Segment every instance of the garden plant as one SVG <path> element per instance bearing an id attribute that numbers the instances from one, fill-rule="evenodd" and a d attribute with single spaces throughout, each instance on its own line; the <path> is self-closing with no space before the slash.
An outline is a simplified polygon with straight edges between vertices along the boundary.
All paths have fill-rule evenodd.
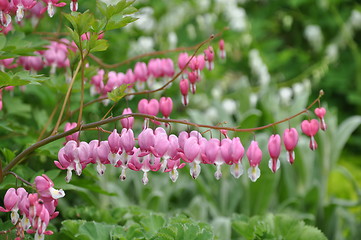
<path id="1" fill-rule="evenodd" d="M 0 0 L 0 239 L 293 239 L 357 239 L 361 234 L 361 166 L 358 160 L 360 134 L 357 129 L 361 123 L 361 41 L 361 6 L 352 1 L 321 1 L 316 4 L 309 0 L 276 1 L 196 0 L 185 1 L 99 0 L 93 1 L 63 0 Z"/>

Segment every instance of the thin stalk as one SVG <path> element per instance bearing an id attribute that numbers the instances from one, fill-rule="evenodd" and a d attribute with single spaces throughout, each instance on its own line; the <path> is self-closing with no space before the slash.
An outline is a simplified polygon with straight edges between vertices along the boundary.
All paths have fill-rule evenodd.
<path id="1" fill-rule="evenodd" d="M 72 79 L 70 83 L 64 100 L 57 122 L 51 135 L 52 135 L 56 134 L 60 125 L 65 108 L 65 107 L 70 96 L 71 91 L 77 75 L 79 71 L 82 64 L 82 61 L 79 61 L 78 65 L 75 71 Z"/>

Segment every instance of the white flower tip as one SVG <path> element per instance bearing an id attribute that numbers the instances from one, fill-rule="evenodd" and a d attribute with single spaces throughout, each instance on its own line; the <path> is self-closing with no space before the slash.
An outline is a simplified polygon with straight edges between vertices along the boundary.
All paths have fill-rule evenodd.
<path id="1" fill-rule="evenodd" d="M 72 176 L 72 170 L 68 169 L 67 172 L 66 178 L 65 179 L 68 184 L 71 180 Z"/>
<path id="2" fill-rule="evenodd" d="M 149 180 L 147 176 L 147 172 L 144 172 L 142 180 L 142 182 L 145 186 L 149 181 Z"/>
<path id="3" fill-rule="evenodd" d="M 233 164 L 230 168 L 230 171 L 233 176 L 234 177 L 238 179 L 244 172 L 244 171 L 243 167 L 241 163 L 235 163 L 237 164 Z"/>
<path id="4" fill-rule="evenodd" d="M 279 159 L 277 159 L 275 168 L 274 170 L 273 161 L 274 160 L 270 159 L 268 164 L 268 168 L 269 167 L 271 171 L 275 173 L 280 167 L 280 163 Z"/>
<path id="5" fill-rule="evenodd" d="M 120 177 L 119 177 L 121 181 L 125 181 L 126 179 L 126 172 L 124 168 L 123 168 L 121 173 Z"/>
<path id="6" fill-rule="evenodd" d="M 250 167 L 248 170 L 248 175 L 252 182 L 254 182 L 259 178 L 261 174 L 260 173 L 260 168 L 259 170 L 258 166 L 254 167 Z"/>
<path id="7" fill-rule="evenodd" d="M 49 17 L 53 18 L 52 17 L 54 16 L 55 12 L 55 10 L 53 5 L 50 1 L 47 8 L 47 10 Z"/>
<path id="8" fill-rule="evenodd" d="M 169 174 L 170 176 L 170 180 L 171 178 L 172 182 L 176 182 L 176 181 L 178 178 L 179 174 L 177 170 L 178 169 L 173 169 Z"/>
<path id="9" fill-rule="evenodd" d="M 195 179 L 199 176 L 199 175 L 201 171 L 201 168 L 199 164 L 193 163 L 190 170 L 190 174 L 194 180 Z"/>
<path id="10" fill-rule="evenodd" d="M 105 173 L 106 167 L 104 164 L 98 163 L 97 166 L 97 171 L 100 176 L 101 176 Z"/>
<path id="11" fill-rule="evenodd" d="M 65 192 L 61 189 L 58 190 L 51 187 L 49 190 L 50 190 L 51 195 L 53 199 L 57 199 L 61 198 L 65 196 Z"/>
<path id="12" fill-rule="evenodd" d="M 19 218 L 18 210 L 14 211 L 11 211 L 11 221 L 14 226 L 17 222 L 18 222 Z"/>

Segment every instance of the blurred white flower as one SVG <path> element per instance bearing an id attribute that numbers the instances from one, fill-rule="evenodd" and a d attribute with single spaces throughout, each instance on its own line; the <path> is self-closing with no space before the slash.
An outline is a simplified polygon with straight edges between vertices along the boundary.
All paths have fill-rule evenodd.
<path id="1" fill-rule="evenodd" d="M 237 106 L 236 102 L 234 100 L 230 99 L 224 99 L 222 102 L 222 106 L 225 111 L 229 114 L 232 114 L 236 112 Z"/>
<path id="2" fill-rule="evenodd" d="M 329 44 L 326 49 L 326 58 L 331 62 L 333 62 L 337 60 L 338 58 L 338 48 L 337 44 Z"/>
<path id="3" fill-rule="evenodd" d="M 268 85 L 271 79 L 268 69 L 264 62 L 263 62 L 257 49 L 252 49 L 249 54 L 249 64 L 253 74 L 257 77 L 259 83 L 263 86 Z"/>
<path id="4" fill-rule="evenodd" d="M 171 31 L 173 32 L 169 32 L 168 35 L 169 48 L 171 49 L 176 47 L 177 46 L 178 38 L 175 32 Z"/>
<path id="5" fill-rule="evenodd" d="M 131 42 L 130 47 L 128 51 L 128 56 L 133 56 L 142 54 L 154 51 L 154 41 L 152 37 L 148 37 L 142 36 L 137 41 Z"/>
<path id="6" fill-rule="evenodd" d="M 253 108 L 255 108 L 258 101 L 258 95 L 255 93 L 251 93 L 249 97 L 250 102 L 250 106 Z"/>
<path id="7" fill-rule="evenodd" d="M 131 26 L 133 25 L 137 28 L 144 31 L 145 32 L 150 33 L 154 31 L 156 23 L 154 17 L 153 18 L 154 10 L 150 7 L 146 7 L 139 9 L 139 11 L 133 15 L 138 18 L 140 18 L 132 24 L 131 24 L 127 26 Z"/>
<path id="8" fill-rule="evenodd" d="M 322 47 L 323 41 L 323 35 L 320 26 L 316 25 L 307 25 L 304 31 L 304 35 L 307 40 L 311 46 L 315 51 L 320 51 Z"/>
<path id="9" fill-rule="evenodd" d="M 281 102 L 286 105 L 289 105 L 292 97 L 293 93 L 292 89 L 288 87 L 283 87 L 279 89 L 279 95 L 281 99 Z"/>
<path id="10" fill-rule="evenodd" d="M 352 27 L 357 30 L 360 29 L 361 29 L 361 12 L 358 10 L 354 9 L 351 14 L 349 21 Z"/>

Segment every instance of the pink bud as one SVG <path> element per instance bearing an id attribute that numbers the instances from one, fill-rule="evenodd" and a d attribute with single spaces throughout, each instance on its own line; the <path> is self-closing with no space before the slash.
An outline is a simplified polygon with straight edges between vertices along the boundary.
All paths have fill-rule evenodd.
<path id="1" fill-rule="evenodd" d="M 180 69 L 180 70 L 184 69 L 189 59 L 189 57 L 187 53 L 180 53 L 178 59 L 178 66 Z"/>
<path id="2" fill-rule="evenodd" d="M 133 153 L 133 149 L 135 145 L 135 141 L 134 134 L 132 129 L 128 129 L 124 128 L 122 131 L 122 133 L 120 139 L 120 143 L 122 148 L 127 154 L 132 155 Z"/>
<path id="3" fill-rule="evenodd" d="M 225 48 L 224 44 L 224 40 L 222 38 L 219 42 L 220 56 L 220 58 L 224 59 L 226 56 Z"/>
<path id="4" fill-rule="evenodd" d="M 165 118 L 168 118 L 170 115 L 172 111 L 173 107 L 173 103 L 171 98 L 169 97 L 161 97 L 159 103 L 160 110 L 162 114 Z"/>
<path id="5" fill-rule="evenodd" d="M 172 60 L 168 58 L 164 59 L 162 59 L 162 71 L 164 75 L 165 76 L 169 77 L 173 77 L 175 71 L 174 69 L 174 65 Z"/>
<path id="6" fill-rule="evenodd" d="M 214 67 L 214 52 L 212 47 L 210 46 L 204 51 L 205 56 L 204 60 L 205 59 L 208 70 L 212 70 Z"/>
<path id="7" fill-rule="evenodd" d="M 280 167 L 279 158 L 278 160 L 281 150 L 281 139 L 279 135 L 277 134 L 275 135 L 271 135 L 268 144 L 268 150 L 271 158 L 269 162 L 269 166 L 271 170 L 275 173 L 278 169 Z"/>
<path id="8" fill-rule="evenodd" d="M 147 81 L 148 77 L 148 69 L 146 63 L 142 62 L 138 62 L 135 64 L 134 73 L 136 80 L 143 82 Z"/>
<path id="9" fill-rule="evenodd" d="M 148 106 L 148 100 L 146 99 L 141 99 L 138 104 L 138 112 L 144 114 L 148 114 L 148 110 L 147 112 Z"/>
<path id="10" fill-rule="evenodd" d="M 120 148 L 120 138 L 119 134 L 118 134 L 116 129 L 115 128 L 111 134 L 110 134 L 108 138 L 108 142 L 110 149 L 111 152 L 115 154 L 119 152 Z"/>
<path id="11" fill-rule="evenodd" d="M 320 126 L 321 130 L 325 131 L 327 128 L 327 126 L 325 122 L 324 117 L 326 113 L 326 109 L 322 107 L 320 108 L 316 108 L 314 111 L 316 115 L 320 120 L 321 122 L 320 121 Z"/>
<path id="12" fill-rule="evenodd" d="M 260 176 L 260 171 L 258 167 L 262 159 L 262 152 L 258 145 L 259 144 L 255 141 L 252 141 L 248 149 L 246 154 L 250 164 L 251 168 L 248 169 L 248 175 L 251 180 L 251 181 L 255 182 Z"/>
<path id="13" fill-rule="evenodd" d="M 66 138 L 66 142 L 71 141 L 69 140 L 73 140 L 77 142 L 79 141 L 79 132 L 76 132 L 70 135 L 65 137 Z M 64 130 L 65 132 L 77 127 L 77 123 L 74 122 L 74 123 L 67 122 L 65 125 Z"/>
<path id="14" fill-rule="evenodd" d="M 8 212 L 12 210 L 17 205 L 19 200 L 20 200 L 18 195 L 17 194 L 15 189 L 13 188 L 9 188 L 11 189 L 8 189 L 4 197 L 4 202 L 5 208 L 1 207 L 0 206 L 0 211 L 3 212 Z"/>
<path id="15" fill-rule="evenodd" d="M 319 129 L 319 124 L 317 120 L 315 119 L 311 119 L 313 120 L 304 120 L 301 124 L 301 128 L 304 134 L 305 134 L 310 137 L 310 149 L 313 150 L 317 149 L 317 143 L 314 138 Z"/>
<path id="16" fill-rule="evenodd" d="M 188 103 L 188 95 L 189 87 L 189 83 L 188 79 L 182 79 L 179 84 L 181 93 L 183 95 L 182 102 L 184 106 L 185 104 L 185 107 Z"/>
<path id="17" fill-rule="evenodd" d="M 159 103 L 157 99 L 151 99 L 148 104 L 147 110 L 147 114 L 154 116 L 156 116 L 158 114 L 159 110 Z"/>
<path id="18" fill-rule="evenodd" d="M 120 120 L 121 123 L 124 129 L 125 128 L 129 129 L 133 128 L 134 121 L 134 117 L 126 117 L 128 118 L 124 118 Z M 125 108 L 123 111 L 122 115 L 128 114 L 132 114 L 132 112 L 130 108 Z"/>
<path id="19" fill-rule="evenodd" d="M 284 145 L 286 149 L 288 152 L 287 157 L 288 161 L 292 164 L 294 163 L 295 156 L 294 153 L 294 149 L 296 146 L 298 142 L 298 134 L 296 129 L 294 128 L 289 128 L 291 129 L 286 129 L 283 134 L 283 139 Z"/>
<path id="20" fill-rule="evenodd" d="M 147 152 L 151 151 L 151 147 L 154 147 L 155 139 L 155 137 L 152 129 L 148 128 L 145 128 L 138 136 L 138 141 L 139 147 L 142 152 Z"/>

